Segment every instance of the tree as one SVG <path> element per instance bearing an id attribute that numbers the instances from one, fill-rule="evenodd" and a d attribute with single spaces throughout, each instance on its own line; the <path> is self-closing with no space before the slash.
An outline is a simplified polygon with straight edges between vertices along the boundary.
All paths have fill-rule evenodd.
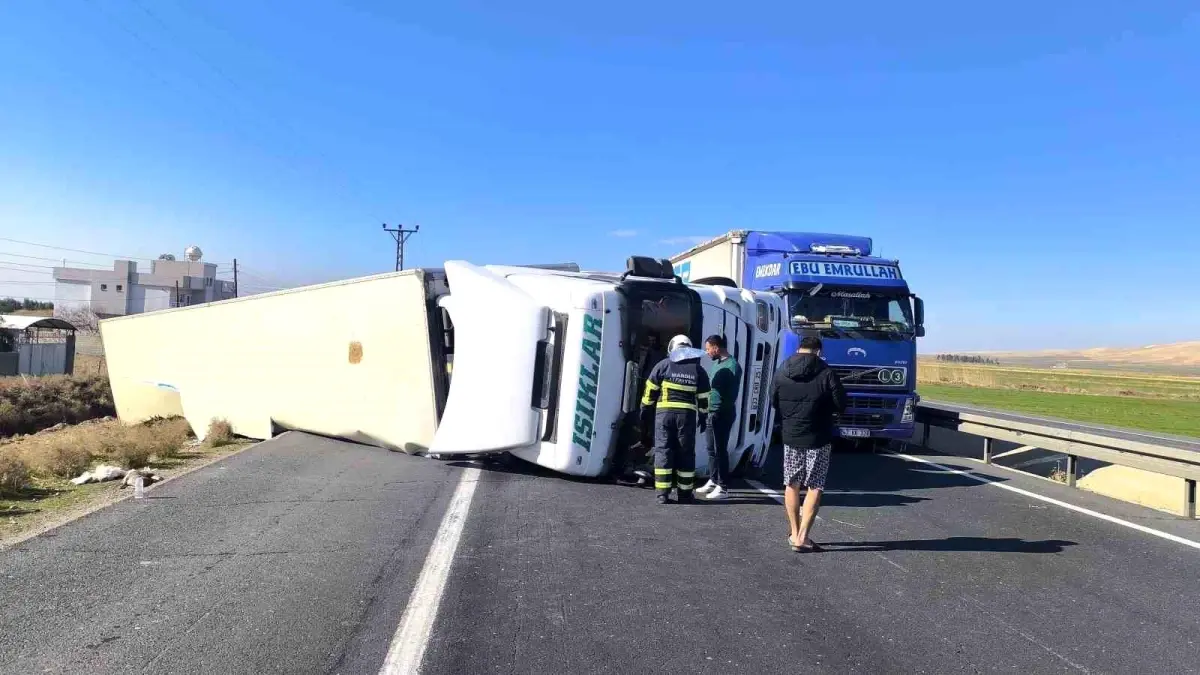
<path id="1" fill-rule="evenodd" d="M 0 314 L 12 313 L 18 310 L 42 310 L 53 309 L 53 303 L 37 301 L 26 298 L 20 300 L 10 297 L 0 298 Z"/>
<path id="2" fill-rule="evenodd" d="M 2 318 L 0 318 L 0 353 L 8 353 L 15 350 L 15 337 L 13 333 L 4 328 L 4 322 Z"/>
<path id="3" fill-rule="evenodd" d="M 84 307 L 71 307 L 56 310 L 55 316 L 72 324 L 78 331 L 94 333 L 99 331 L 99 318 L 90 308 Z"/>

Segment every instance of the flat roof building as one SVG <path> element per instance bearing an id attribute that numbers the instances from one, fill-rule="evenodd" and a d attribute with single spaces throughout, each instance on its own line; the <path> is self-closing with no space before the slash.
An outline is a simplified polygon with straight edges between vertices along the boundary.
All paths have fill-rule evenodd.
<path id="1" fill-rule="evenodd" d="M 102 319 L 233 298 L 235 294 L 234 283 L 216 278 L 217 265 L 203 262 L 198 259 L 174 260 L 161 259 L 150 262 L 150 272 L 139 272 L 137 262 L 125 260 L 115 260 L 112 270 L 87 269 L 71 267 L 56 267 L 53 272 L 55 283 L 55 314 L 59 315 L 86 309 Z"/>

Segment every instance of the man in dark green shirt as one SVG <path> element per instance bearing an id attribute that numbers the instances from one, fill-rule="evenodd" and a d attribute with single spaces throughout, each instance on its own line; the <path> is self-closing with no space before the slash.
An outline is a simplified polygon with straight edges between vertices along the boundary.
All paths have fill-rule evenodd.
<path id="1" fill-rule="evenodd" d="M 721 499 L 726 497 L 726 483 L 730 469 L 728 465 L 728 444 L 737 409 L 737 402 L 742 380 L 741 368 L 728 352 L 725 337 L 715 334 L 708 337 L 705 343 L 705 351 L 713 361 L 708 373 L 711 383 L 707 436 L 710 471 L 710 481 L 696 491 L 711 499 Z"/>

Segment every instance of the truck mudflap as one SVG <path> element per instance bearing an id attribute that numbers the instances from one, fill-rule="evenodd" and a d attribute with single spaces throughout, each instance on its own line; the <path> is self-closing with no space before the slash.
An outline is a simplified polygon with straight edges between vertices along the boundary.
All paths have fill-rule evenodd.
<path id="1" fill-rule="evenodd" d="M 540 440 L 540 411 L 535 400 L 540 343 L 547 339 L 550 322 L 550 310 L 504 278 L 487 269 L 461 261 L 447 261 L 444 266 L 451 294 L 440 299 L 439 304 L 449 313 L 454 325 L 454 367 L 445 407 L 429 449 L 431 453 L 446 455 L 503 451 L 535 444 Z"/>

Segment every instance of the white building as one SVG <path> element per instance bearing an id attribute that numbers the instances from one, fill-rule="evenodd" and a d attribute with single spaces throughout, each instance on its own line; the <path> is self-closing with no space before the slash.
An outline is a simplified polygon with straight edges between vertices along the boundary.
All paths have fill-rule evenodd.
<path id="1" fill-rule="evenodd" d="M 217 265 L 201 261 L 199 248 L 190 247 L 185 260 L 162 259 L 151 262 L 149 273 L 139 272 L 136 261 L 115 260 L 113 270 L 102 270 L 67 267 L 56 267 L 53 273 L 55 281 L 55 315 L 64 315 L 86 309 L 101 318 L 134 314 L 231 298 L 235 295 L 234 283 L 216 278 Z"/>

